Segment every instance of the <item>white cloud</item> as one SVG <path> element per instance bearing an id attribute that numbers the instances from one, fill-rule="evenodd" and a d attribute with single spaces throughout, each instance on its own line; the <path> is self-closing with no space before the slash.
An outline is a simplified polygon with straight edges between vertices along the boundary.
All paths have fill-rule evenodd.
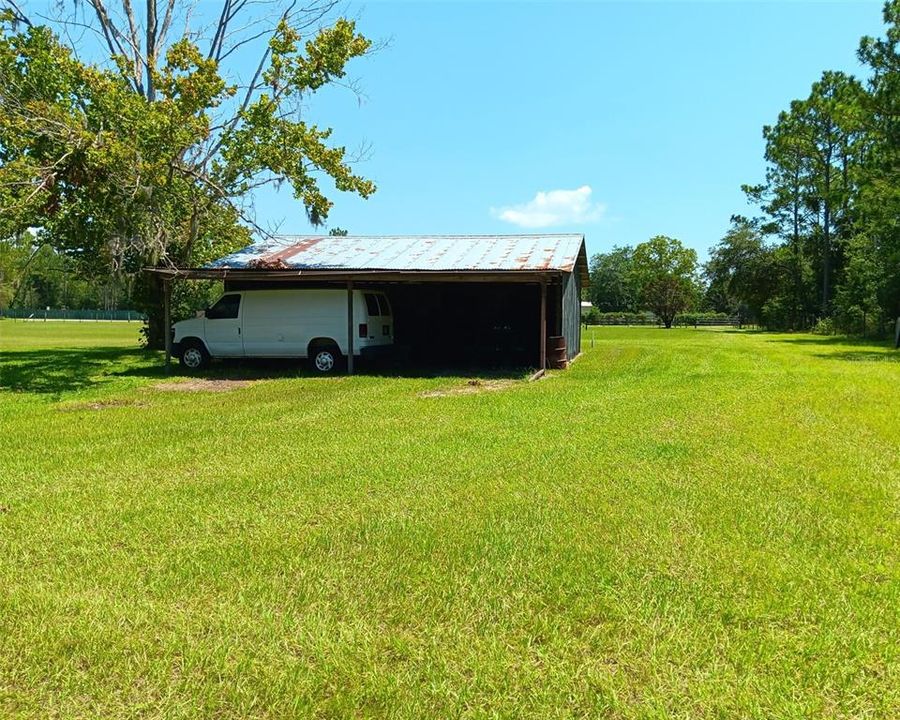
<path id="1" fill-rule="evenodd" d="M 598 221 L 607 210 L 604 204 L 591 202 L 592 188 L 586 185 L 573 190 L 553 190 L 546 192 L 540 191 L 527 203 L 491 209 L 491 214 L 499 219 L 524 228 L 545 228 L 554 226 L 580 224 Z"/>

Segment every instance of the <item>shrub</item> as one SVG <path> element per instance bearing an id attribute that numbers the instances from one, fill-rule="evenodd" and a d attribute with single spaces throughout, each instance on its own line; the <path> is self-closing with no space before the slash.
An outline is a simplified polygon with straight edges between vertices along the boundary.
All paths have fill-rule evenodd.
<path id="1" fill-rule="evenodd" d="M 635 313 L 627 312 L 609 312 L 603 313 L 599 312 L 594 316 L 596 325 L 654 325 L 658 323 L 656 316 L 650 312 Z"/>
<path id="2" fill-rule="evenodd" d="M 596 307 L 592 307 L 582 312 L 582 323 L 589 325 L 598 325 L 600 318 L 600 311 Z"/>
<path id="3" fill-rule="evenodd" d="M 818 320 L 812 329 L 812 333 L 820 335 L 832 335 L 836 334 L 836 329 L 834 320 L 830 317 L 826 317 Z"/>

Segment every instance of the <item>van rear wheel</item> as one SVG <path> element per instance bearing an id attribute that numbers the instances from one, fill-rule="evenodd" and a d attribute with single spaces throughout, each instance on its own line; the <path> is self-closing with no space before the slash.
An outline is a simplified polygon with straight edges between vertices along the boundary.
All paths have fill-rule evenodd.
<path id="1" fill-rule="evenodd" d="M 329 374 L 333 373 L 337 370 L 341 356 L 337 347 L 333 345 L 322 346 L 314 347 L 310 354 L 310 366 L 313 371 L 320 374 Z"/>

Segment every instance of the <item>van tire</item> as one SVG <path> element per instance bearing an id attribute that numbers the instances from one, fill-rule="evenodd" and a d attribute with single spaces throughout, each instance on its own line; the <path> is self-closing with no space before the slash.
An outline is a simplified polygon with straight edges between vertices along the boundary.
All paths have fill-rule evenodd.
<path id="1" fill-rule="evenodd" d="M 199 370 L 208 366 L 210 359 L 210 355 L 201 341 L 196 339 L 188 339 L 182 342 L 182 347 L 179 360 L 181 366 L 189 370 Z"/>
<path id="2" fill-rule="evenodd" d="M 308 356 L 310 369 L 317 374 L 325 375 L 336 373 L 341 359 L 341 354 L 337 345 L 332 343 L 327 344 L 315 344 L 310 347 Z"/>

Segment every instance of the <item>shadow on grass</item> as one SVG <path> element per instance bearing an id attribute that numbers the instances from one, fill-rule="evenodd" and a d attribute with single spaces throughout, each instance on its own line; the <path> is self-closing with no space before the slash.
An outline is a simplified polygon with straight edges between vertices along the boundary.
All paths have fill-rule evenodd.
<path id="1" fill-rule="evenodd" d="M 58 394 L 63 392 L 82 390 L 102 383 L 111 376 L 133 375 L 145 377 L 166 377 L 164 368 L 154 362 L 158 354 L 140 349 L 100 347 L 96 348 L 68 348 L 19 351 L 4 351 L 0 357 L 0 389 L 38 393 Z"/>
<path id="2" fill-rule="evenodd" d="M 207 368 L 197 371 L 189 371 L 179 366 L 177 361 L 173 361 L 171 376 L 234 380 L 258 380 L 288 378 L 326 379 L 338 375 L 346 375 L 346 363 L 341 364 L 335 374 L 323 375 L 310 369 L 306 359 L 265 358 L 215 359 Z M 420 378 L 439 378 L 444 377 L 494 379 L 519 379 L 531 373 L 529 368 L 517 366 L 500 366 L 472 363 L 463 363 L 448 365 L 437 365 L 407 361 L 376 361 L 355 358 L 354 374 L 362 376 L 411 379 Z"/>
<path id="3" fill-rule="evenodd" d="M 816 353 L 815 356 L 821 358 L 835 360 L 840 360 L 856 362 L 877 362 L 900 363 L 900 351 L 880 352 L 874 349 L 870 351 L 861 350 L 829 353 Z"/>
<path id="4" fill-rule="evenodd" d="M 864 338 L 848 336 L 813 336 L 793 337 L 789 335 L 772 337 L 772 342 L 779 342 L 799 345 L 824 346 L 833 346 L 844 345 L 864 347 L 882 348 L 886 349 L 894 347 L 887 339 Z"/>
<path id="5" fill-rule="evenodd" d="M 815 353 L 816 357 L 827 359 L 864 362 L 900 362 L 900 350 L 895 350 L 893 342 L 887 339 L 864 338 L 849 336 L 811 336 L 793 337 L 788 335 L 772 337 L 769 341 L 826 350 L 830 348 L 835 348 L 833 352 L 823 352 Z M 856 348 L 841 351 L 837 349 L 842 347 Z"/>
<path id="6" fill-rule="evenodd" d="M 118 378 L 130 377 L 162 380 L 171 377 L 193 377 L 236 380 L 256 380 L 303 377 L 316 378 L 324 377 L 309 370 L 305 361 L 297 359 L 246 359 L 217 361 L 202 371 L 186 372 L 174 360 L 170 372 L 166 370 L 161 352 L 135 348 L 99 347 L 95 348 L 68 348 L 19 351 L 4 351 L 0 356 L 0 389 L 43 394 L 57 394 L 88 389 Z M 399 363 L 382 362 L 374 363 L 357 361 L 356 374 L 393 378 L 473 377 L 496 379 L 504 378 L 521 379 L 529 370 L 521 367 L 488 367 L 468 364 L 449 366 L 420 366 L 405 362 Z"/>

